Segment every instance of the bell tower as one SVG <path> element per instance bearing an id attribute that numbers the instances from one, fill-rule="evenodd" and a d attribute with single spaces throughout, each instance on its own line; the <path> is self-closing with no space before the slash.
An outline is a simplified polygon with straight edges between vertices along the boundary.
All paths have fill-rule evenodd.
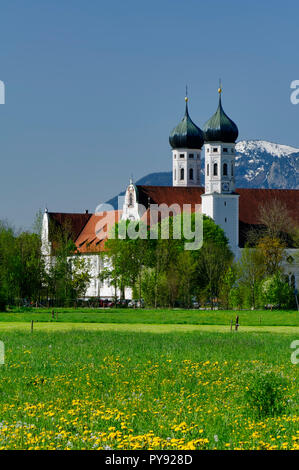
<path id="1" fill-rule="evenodd" d="M 205 145 L 205 193 L 202 197 L 202 212 L 213 219 L 217 225 L 221 226 L 229 240 L 230 246 L 236 256 L 238 252 L 239 240 L 239 195 L 235 193 L 235 143 L 238 136 L 238 129 L 236 125 L 225 113 L 223 109 L 221 99 L 222 89 L 220 86 L 218 90 L 219 96 L 219 103 L 216 113 L 208 120 L 203 129 Z"/>
<path id="2" fill-rule="evenodd" d="M 188 98 L 186 92 L 185 103 L 185 114 L 181 122 L 174 128 L 169 137 L 169 141 L 172 148 L 173 174 L 173 186 L 180 187 L 200 187 L 201 156 L 201 150 L 204 143 L 203 133 L 199 127 L 194 124 L 189 115 L 188 106 Z"/>

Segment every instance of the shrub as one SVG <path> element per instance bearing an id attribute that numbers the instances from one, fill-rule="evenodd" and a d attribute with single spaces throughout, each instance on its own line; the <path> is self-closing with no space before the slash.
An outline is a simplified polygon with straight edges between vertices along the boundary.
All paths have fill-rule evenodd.
<path id="1" fill-rule="evenodd" d="M 262 285 L 262 297 L 265 303 L 273 305 L 278 305 L 283 308 L 289 308 L 292 306 L 294 297 L 294 290 L 282 277 L 280 273 L 279 273 L 270 277 L 265 280 Z"/>
<path id="2" fill-rule="evenodd" d="M 286 380 L 272 372 L 268 373 L 255 375 L 251 383 L 249 384 L 245 393 L 245 400 L 249 407 L 252 413 L 258 417 L 273 416 L 279 414 L 284 410 L 286 402 L 285 397 Z"/>

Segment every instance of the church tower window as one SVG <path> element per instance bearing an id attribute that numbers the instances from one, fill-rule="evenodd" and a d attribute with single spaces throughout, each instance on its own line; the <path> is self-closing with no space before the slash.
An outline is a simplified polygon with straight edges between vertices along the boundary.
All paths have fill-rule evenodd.
<path id="1" fill-rule="evenodd" d="M 224 163 L 223 166 L 223 176 L 227 176 L 228 174 L 228 168 L 227 163 Z"/>
<path id="2" fill-rule="evenodd" d="M 132 207 L 134 205 L 133 202 L 133 195 L 131 192 L 129 195 L 129 207 Z"/>
<path id="3" fill-rule="evenodd" d="M 214 163 L 213 170 L 213 175 L 216 176 L 218 175 L 218 167 L 217 163 Z"/>
<path id="4" fill-rule="evenodd" d="M 207 176 L 209 176 L 209 164 L 207 164 Z"/>
<path id="5" fill-rule="evenodd" d="M 180 180 L 184 180 L 184 168 L 181 168 L 180 171 Z"/>
<path id="6" fill-rule="evenodd" d="M 192 180 L 193 180 L 193 168 L 190 168 L 189 171 L 189 179 Z"/>

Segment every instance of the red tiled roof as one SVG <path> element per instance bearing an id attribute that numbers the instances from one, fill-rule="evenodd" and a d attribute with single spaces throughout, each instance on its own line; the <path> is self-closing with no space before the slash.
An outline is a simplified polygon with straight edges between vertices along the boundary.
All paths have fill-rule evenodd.
<path id="1" fill-rule="evenodd" d="M 200 187 L 183 187 L 153 186 L 147 186 L 137 185 L 138 195 L 138 202 L 143 205 L 147 208 L 149 204 L 161 204 L 163 203 L 169 206 L 173 204 L 179 204 L 181 207 L 185 204 L 190 204 L 194 207 L 195 204 L 201 204 L 201 196 L 204 192 L 204 188 Z"/>
<path id="2" fill-rule="evenodd" d="M 236 193 L 240 194 L 239 205 L 239 219 L 243 222 L 249 224 L 259 224 L 259 206 L 264 203 L 275 199 L 285 204 L 292 219 L 299 224 L 299 190 L 275 189 L 251 189 L 241 188 L 236 190 Z M 182 209 L 183 204 L 201 204 L 201 195 L 204 194 L 204 188 L 200 187 L 195 188 L 175 187 L 141 186 L 137 186 L 138 192 L 139 202 L 147 208 L 148 202 L 152 203 L 160 204 L 164 203 L 168 205 L 178 203 Z"/>
<path id="3" fill-rule="evenodd" d="M 239 219 L 246 224 L 259 224 L 259 207 L 269 201 L 277 200 L 285 205 L 291 218 L 295 221 L 294 222 L 299 224 L 299 190 L 277 189 L 244 189 L 237 189 L 236 192 L 240 194 L 239 205 Z"/>
<path id="4" fill-rule="evenodd" d="M 121 215 L 121 211 L 111 211 L 103 213 L 95 214 L 92 215 L 83 230 L 78 237 L 75 242 L 78 251 L 82 253 L 92 253 L 96 252 L 103 251 L 107 235 L 114 224 L 120 219 Z"/>
<path id="5" fill-rule="evenodd" d="M 90 218 L 92 214 L 86 213 L 61 213 L 49 212 L 50 228 L 50 239 L 52 238 L 53 232 L 57 227 L 67 229 L 72 240 L 75 241 L 83 229 Z"/>

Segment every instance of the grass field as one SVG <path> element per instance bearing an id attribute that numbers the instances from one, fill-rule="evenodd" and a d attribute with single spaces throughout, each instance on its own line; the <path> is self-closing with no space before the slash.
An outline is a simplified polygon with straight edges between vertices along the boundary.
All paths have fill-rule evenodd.
<path id="1" fill-rule="evenodd" d="M 239 316 L 239 322 L 241 326 L 299 326 L 299 312 L 295 311 L 242 311 L 238 312 L 234 311 L 215 311 L 181 310 L 177 309 L 173 310 L 161 309 L 162 310 L 138 309 L 85 309 L 81 310 L 69 309 L 55 309 L 54 320 L 52 317 L 52 309 L 15 309 L 8 313 L 0 313 L 0 323 L 13 321 L 20 322 L 29 322 L 33 320 L 40 322 L 48 322 L 95 323 L 121 323 L 134 324 L 138 323 L 151 324 L 170 324 L 203 325 L 230 325 L 231 320 L 235 320 L 237 313 Z"/>
<path id="2" fill-rule="evenodd" d="M 165 333 L 200 332 L 219 332 L 226 333 L 231 331 L 230 325 L 222 325 L 172 324 L 158 324 L 136 323 L 99 323 L 93 322 L 89 323 L 69 322 L 40 322 L 36 321 L 33 326 L 34 332 L 45 331 L 68 331 L 73 330 L 98 331 L 115 330 L 113 331 L 155 333 L 160 334 Z M 283 326 L 240 326 L 237 334 L 241 334 L 245 332 L 259 332 L 263 333 L 267 332 L 274 333 L 299 335 L 299 327 Z M 17 321 L 3 322 L 0 322 L 0 331 L 11 330 L 16 330 L 31 331 L 31 326 L 30 322 L 21 322 Z M 232 330 L 234 333 L 234 325 Z"/>
<path id="3" fill-rule="evenodd" d="M 237 333 L 224 330 L 217 332 L 209 331 L 206 326 L 188 325 L 112 325 L 110 330 L 106 325 L 39 323 L 31 334 L 29 323 L 3 323 L 3 318 L 0 324 L 0 339 L 6 344 L 5 364 L 0 366 L 0 449 L 229 449 L 298 449 L 298 365 L 292 365 L 290 343 L 299 337 L 296 330 L 274 327 L 277 333 L 263 332 L 263 328 L 256 327 L 256 331 Z M 246 392 L 257 376 L 270 372 L 284 378 L 282 409 L 277 415 L 258 417 L 247 403 Z M 162 327 L 167 330 L 154 335 L 152 328 L 158 330 Z M 142 332 L 141 327 L 149 329 Z"/>

